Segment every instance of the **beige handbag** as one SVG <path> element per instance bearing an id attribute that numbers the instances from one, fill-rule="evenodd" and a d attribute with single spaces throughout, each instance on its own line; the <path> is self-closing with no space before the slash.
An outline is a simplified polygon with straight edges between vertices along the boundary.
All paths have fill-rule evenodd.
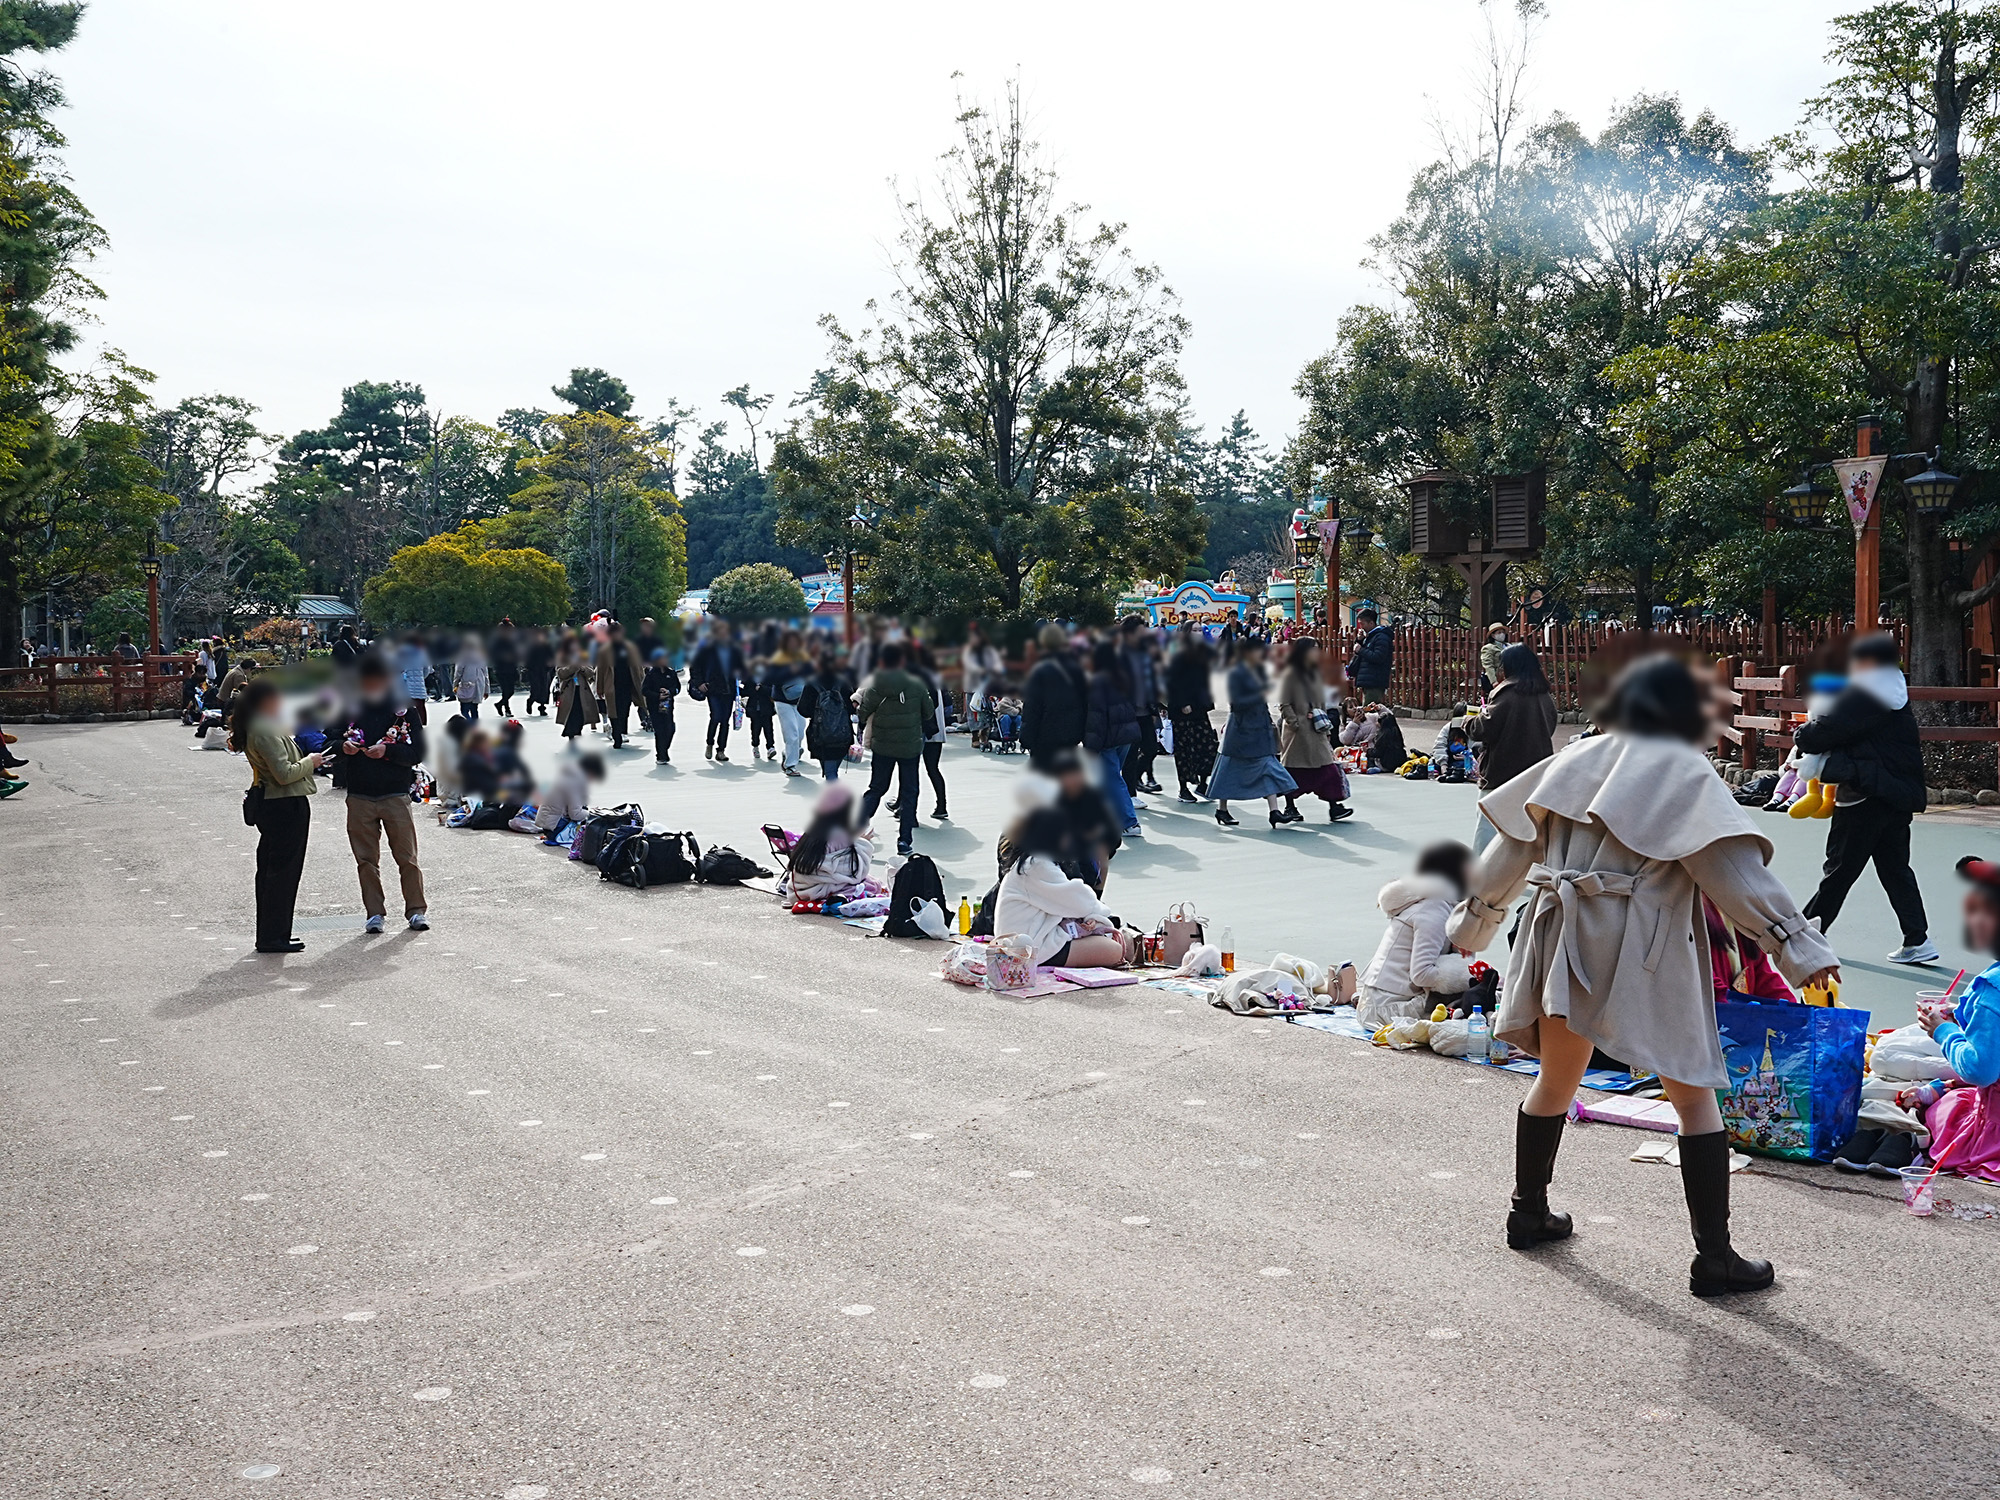
<path id="1" fill-rule="evenodd" d="M 1161 926 L 1162 962 L 1169 966 L 1178 966 L 1190 948 L 1204 941 L 1204 928 L 1202 920 L 1193 909 L 1191 903 L 1179 903 L 1171 908 Z"/>

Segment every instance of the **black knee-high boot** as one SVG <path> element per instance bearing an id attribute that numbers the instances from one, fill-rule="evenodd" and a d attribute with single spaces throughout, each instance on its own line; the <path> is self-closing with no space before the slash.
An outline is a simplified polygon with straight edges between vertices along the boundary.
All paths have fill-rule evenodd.
<path id="1" fill-rule="evenodd" d="M 1570 1237 L 1573 1227 L 1570 1215 L 1550 1211 L 1547 1194 L 1565 1123 L 1565 1115 L 1539 1116 L 1522 1111 L 1517 1112 L 1516 1155 L 1516 1184 L 1506 1228 L 1509 1247 L 1523 1251 L 1544 1242 Z"/>
<path id="2" fill-rule="evenodd" d="M 1769 1261 L 1742 1257 L 1732 1249 L 1729 1228 L 1729 1147 L 1726 1133 L 1719 1131 L 1706 1134 L 1679 1136 L 1681 1174 L 1697 1253 L 1690 1267 L 1690 1290 L 1695 1296 L 1710 1297 L 1770 1287 L 1775 1277 Z"/>

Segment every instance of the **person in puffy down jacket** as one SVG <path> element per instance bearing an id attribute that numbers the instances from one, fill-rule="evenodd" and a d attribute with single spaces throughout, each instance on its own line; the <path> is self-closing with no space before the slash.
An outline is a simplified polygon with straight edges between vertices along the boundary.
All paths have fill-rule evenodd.
<path id="1" fill-rule="evenodd" d="M 1470 986 L 1469 960 L 1455 952 L 1445 933 L 1453 908 L 1465 895 L 1465 874 L 1472 852 L 1464 844 L 1443 841 L 1421 852 L 1413 874 L 1387 882 L 1378 895 L 1378 904 L 1390 922 L 1362 978 L 1357 999 L 1357 1019 L 1373 1028 L 1395 1018 L 1428 1014 L 1435 1005 L 1434 995 L 1459 995 Z"/>

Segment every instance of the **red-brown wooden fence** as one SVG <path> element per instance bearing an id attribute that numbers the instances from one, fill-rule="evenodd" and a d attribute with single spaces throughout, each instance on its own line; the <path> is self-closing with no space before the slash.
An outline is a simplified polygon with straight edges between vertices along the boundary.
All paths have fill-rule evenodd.
<path id="1" fill-rule="evenodd" d="M 1678 622 L 1664 629 L 1642 632 L 1610 623 L 1548 625 L 1529 631 L 1522 639 L 1536 650 L 1561 710 L 1576 711 L 1588 708 L 1594 679 L 1611 671 L 1631 656 L 1649 650 L 1677 650 L 1712 659 L 1731 657 L 1773 673 L 1783 666 L 1795 664 L 1846 635 L 1845 621 L 1830 619 L 1782 624 L 1776 661 L 1762 662 L 1762 631 L 1755 623 L 1733 624 L 1712 621 Z M 1480 696 L 1478 654 L 1485 642 L 1466 627 L 1398 626 L 1388 702 L 1425 711 L 1446 711 L 1458 702 L 1476 703 Z"/>
<path id="2" fill-rule="evenodd" d="M 0 716 L 15 718 L 31 714 L 117 713 L 174 708 L 180 704 L 184 677 L 195 669 L 195 657 L 188 655 L 144 656 L 136 663 L 114 656 L 45 657 L 34 665 L 0 669 Z"/>

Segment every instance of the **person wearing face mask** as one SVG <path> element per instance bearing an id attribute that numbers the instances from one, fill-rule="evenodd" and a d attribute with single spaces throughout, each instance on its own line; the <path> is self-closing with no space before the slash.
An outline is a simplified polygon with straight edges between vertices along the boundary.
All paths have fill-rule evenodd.
<path id="1" fill-rule="evenodd" d="M 230 747 L 244 753 L 252 771 L 252 800 L 245 805 L 260 833 L 256 853 L 256 952 L 274 954 L 303 951 L 304 942 L 291 933 L 297 891 L 303 870 L 310 826 L 310 797 L 316 792 L 315 775 L 325 757 L 318 754 L 302 756 L 283 722 L 282 700 L 273 681 L 254 678 L 237 697 L 230 733 Z"/>
<path id="2" fill-rule="evenodd" d="M 346 792 L 346 826 L 366 912 L 365 931 L 375 935 L 383 932 L 387 905 L 380 877 L 380 846 L 384 834 L 398 869 L 406 921 L 411 931 L 427 931 L 426 901 L 410 799 L 417 765 L 424 759 L 425 729 L 413 704 L 398 691 L 385 661 L 371 654 L 362 659 L 358 673 L 359 700 L 339 742 L 336 779 Z"/>

